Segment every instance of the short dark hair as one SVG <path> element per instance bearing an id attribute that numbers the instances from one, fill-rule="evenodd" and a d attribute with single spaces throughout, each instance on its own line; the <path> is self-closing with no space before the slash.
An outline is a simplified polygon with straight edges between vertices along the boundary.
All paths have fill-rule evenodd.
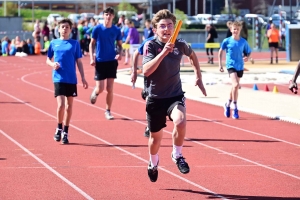
<path id="1" fill-rule="evenodd" d="M 70 19 L 66 18 L 63 19 L 58 22 L 59 28 L 61 24 L 68 23 L 71 28 L 73 25 L 72 21 Z"/>
<path id="2" fill-rule="evenodd" d="M 111 7 L 106 8 L 103 12 L 104 13 L 109 13 L 114 15 L 114 9 Z"/>

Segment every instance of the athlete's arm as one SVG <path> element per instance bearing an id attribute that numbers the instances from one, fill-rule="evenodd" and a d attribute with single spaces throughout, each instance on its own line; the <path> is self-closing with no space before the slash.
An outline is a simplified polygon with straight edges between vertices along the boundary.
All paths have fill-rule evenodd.
<path id="1" fill-rule="evenodd" d="M 80 58 L 79 57 L 76 61 L 78 69 L 80 73 L 83 85 L 83 86 L 86 90 L 88 88 L 88 84 L 85 79 L 84 71 L 82 62 Z"/>
<path id="2" fill-rule="evenodd" d="M 122 58 L 122 50 L 123 52 L 122 47 L 122 40 L 118 40 L 117 43 L 118 49 L 118 53 L 116 57 L 117 60 L 118 58 L 119 62 Z"/>
<path id="3" fill-rule="evenodd" d="M 50 57 L 47 57 L 46 64 L 53 68 L 55 70 L 57 70 L 60 66 L 61 65 L 57 62 L 52 62 L 52 59 L 48 58 Z"/>
<path id="4" fill-rule="evenodd" d="M 143 65 L 143 68 L 144 74 L 146 77 L 150 75 L 156 70 L 163 59 L 166 56 L 171 52 L 173 51 L 174 46 L 175 45 L 169 42 L 167 43 L 166 43 L 162 51 L 153 59 Z M 149 48 L 148 44 L 147 47 L 148 48 Z M 149 52 L 149 49 L 148 50 Z"/>
<path id="5" fill-rule="evenodd" d="M 207 95 L 202 80 L 202 76 L 199 63 L 198 59 L 194 51 L 192 51 L 191 55 L 189 57 L 190 62 L 194 69 L 194 70 L 196 77 L 195 86 L 198 86 L 199 88 L 202 92 L 205 97 Z"/>
<path id="6" fill-rule="evenodd" d="M 134 83 L 135 83 L 137 78 L 137 67 L 139 54 L 138 50 L 134 50 L 136 51 L 133 53 L 132 61 L 133 65 L 132 67 L 131 82 Z"/>
<path id="7" fill-rule="evenodd" d="M 90 60 L 90 64 L 93 66 L 95 66 L 94 50 L 95 48 L 96 40 L 93 38 L 92 37 L 89 45 Z"/>
<path id="8" fill-rule="evenodd" d="M 222 73 L 224 70 L 223 71 L 222 59 L 222 55 L 224 50 L 221 48 L 220 49 L 218 54 L 219 64 L 219 69 Z"/>

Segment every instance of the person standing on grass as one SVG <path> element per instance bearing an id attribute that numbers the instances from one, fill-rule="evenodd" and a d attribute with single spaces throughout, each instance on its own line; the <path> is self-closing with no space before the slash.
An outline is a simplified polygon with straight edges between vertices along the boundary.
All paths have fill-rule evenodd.
<path id="1" fill-rule="evenodd" d="M 68 133 L 69 125 L 71 119 L 73 103 L 73 99 L 78 95 L 77 90 L 76 63 L 80 73 L 82 82 L 84 89 L 88 89 L 88 84 L 85 78 L 84 73 L 83 65 L 81 60 L 82 54 L 80 50 L 80 46 L 77 40 L 69 39 L 71 31 L 72 23 L 70 19 L 64 19 L 58 22 L 58 30 L 60 34 L 60 38 L 52 40 L 48 49 L 46 63 L 53 68 L 52 74 L 52 78 L 54 83 L 54 95 L 57 101 L 57 118 L 58 126 L 56 129 L 54 136 L 54 140 L 58 142 L 61 140 L 63 145 L 69 143 L 68 137 Z"/>
<path id="2" fill-rule="evenodd" d="M 296 94 L 298 89 L 296 81 L 298 76 L 299 76 L 300 72 L 300 62 L 299 60 L 298 65 L 295 71 L 292 79 L 290 83 L 289 88 L 292 92 Z"/>
<path id="3" fill-rule="evenodd" d="M 222 61 L 222 57 L 224 50 L 226 53 L 226 67 L 232 82 L 232 87 L 229 95 L 229 99 L 227 103 L 225 103 L 224 110 L 224 114 L 228 119 L 230 116 L 230 105 L 233 100 L 234 109 L 232 114 L 232 118 L 237 119 L 239 118 L 238 110 L 237 106 L 238 92 L 240 79 L 243 75 L 244 66 L 244 62 L 248 61 L 249 57 L 250 57 L 251 51 L 250 47 L 248 43 L 244 38 L 240 37 L 240 33 L 242 25 L 241 22 L 236 21 L 231 24 L 231 28 L 232 36 L 224 39 L 222 43 L 220 48 L 218 58 L 219 56 L 219 71 L 224 72 Z M 246 53 L 246 55 L 242 54 Z"/>
<path id="4" fill-rule="evenodd" d="M 97 99 L 98 95 L 103 92 L 106 79 L 106 89 L 107 93 L 106 98 L 106 108 L 105 115 L 106 119 L 111 120 L 114 118 L 111 114 L 111 108 L 113 100 L 113 90 L 114 80 L 116 76 L 118 64 L 118 60 L 121 60 L 122 46 L 122 38 L 120 29 L 114 25 L 112 23 L 115 16 L 114 13 L 114 9 L 111 7 L 106 8 L 103 13 L 104 23 L 97 26 L 93 29 L 91 41 L 89 46 L 90 56 L 90 64 L 95 67 L 95 74 L 94 78 L 96 82 L 96 85 L 91 95 L 90 100 L 91 104 L 95 104 Z M 119 48 L 119 54 L 116 53 L 115 46 L 115 41 L 117 41 L 117 45 Z M 94 55 L 94 51 L 96 45 L 96 58 Z"/>
<path id="5" fill-rule="evenodd" d="M 174 44 L 170 43 L 171 37 L 175 29 L 176 17 L 168 10 L 164 9 L 157 12 L 152 20 L 153 29 L 154 29 L 157 37 L 147 42 L 144 47 L 143 60 L 143 72 L 147 79 L 147 89 L 148 95 L 146 103 L 147 121 L 150 132 L 149 143 L 148 141 L 150 159 L 148 167 L 148 176 L 151 182 L 156 182 L 158 177 L 158 171 L 157 169 L 159 161 L 158 153 L 163 135 L 163 128 L 166 127 L 166 117 L 167 115 L 174 125 L 173 134 L 173 150 L 171 154 L 171 158 L 176 164 L 180 172 L 184 174 L 189 173 L 190 169 L 182 154 L 183 143 L 186 131 L 186 116 L 185 99 L 180 77 L 180 64 L 182 56 L 184 55 L 188 56 L 195 72 L 195 85 L 199 87 L 203 94 L 206 96 L 206 92 L 202 82 L 202 78 L 199 63 L 196 55 L 187 42 L 182 39 L 177 39 Z"/>

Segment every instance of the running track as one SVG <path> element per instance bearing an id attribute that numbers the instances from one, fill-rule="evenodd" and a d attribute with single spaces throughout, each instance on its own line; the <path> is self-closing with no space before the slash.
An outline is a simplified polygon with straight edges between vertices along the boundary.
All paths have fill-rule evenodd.
<path id="1" fill-rule="evenodd" d="M 38 56 L 22 58 L 14 57 L 0 58 L 0 87 L 0 178 L 0 199 L 157 199 L 256 199 L 300 199 L 300 148 L 299 125 L 292 124 L 242 112 L 240 121 L 224 118 L 222 108 L 194 101 L 187 100 L 187 136 L 183 151 L 191 168 L 191 173 L 182 176 L 170 158 L 172 125 L 168 122 L 160 151 L 160 162 L 159 177 L 157 183 L 151 183 L 147 176 L 147 165 L 148 159 L 147 140 L 143 135 L 145 124 L 145 103 L 140 96 L 140 89 L 133 90 L 128 86 L 115 84 L 115 93 L 113 107 L 114 120 L 108 121 L 104 119 L 105 95 L 100 95 L 95 105 L 89 104 L 89 97 L 93 87 L 93 68 L 88 65 L 88 58 L 84 58 L 85 73 L 90 87 L 86 90 L 78 85 L 79 96 L 75 99 L 70 131 L 70 145 L 62 145 L 52 139 L 56 124 L 56 102 L 53 96 L 53 85 L 51 81 L 51 70 L 45 63 L 45 57 Z"/>

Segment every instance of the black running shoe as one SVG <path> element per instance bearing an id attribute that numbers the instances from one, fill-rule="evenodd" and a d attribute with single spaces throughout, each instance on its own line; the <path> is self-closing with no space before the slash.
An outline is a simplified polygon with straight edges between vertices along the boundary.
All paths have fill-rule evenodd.
<path id="1" fill-rule="evenodd" d="M 61 138 L 62 129 L 59 129 L 57 127 L 54 135 L 54 140 L 58 142 L 62 139 Z"/>
<path id="2" fill-rule="evenodd" d="M 68 138 L 68 133 L 63 132 L 62 144 L 68 144 L 69 143 Z"/>
<path id="3" fill-rule="evenodd" d="M 150 134 L 150 131 L 148 127 L 145 128 L 144 136 L 149 138 Z"/>
<path id="4" fill-rule="evenodd" d="M 182 174 L 186 174 L 189 173 L 190 169 L 188 163 L 185 162 L 185 158 L 181 156 L 179 158 L 175 158 L 174 159 L 173 154 L 171 154 L 172 159 L 176 164 L 179 170 Z"/>
<path id="5" fill-rule="evenodd" d="M 149 161 L 148 170 L 148 177 L 149 177 L 151 182 L 156 182 L 158 177 L 158 173 L 157 166 L 151 167 L 151 161 Z"/>

